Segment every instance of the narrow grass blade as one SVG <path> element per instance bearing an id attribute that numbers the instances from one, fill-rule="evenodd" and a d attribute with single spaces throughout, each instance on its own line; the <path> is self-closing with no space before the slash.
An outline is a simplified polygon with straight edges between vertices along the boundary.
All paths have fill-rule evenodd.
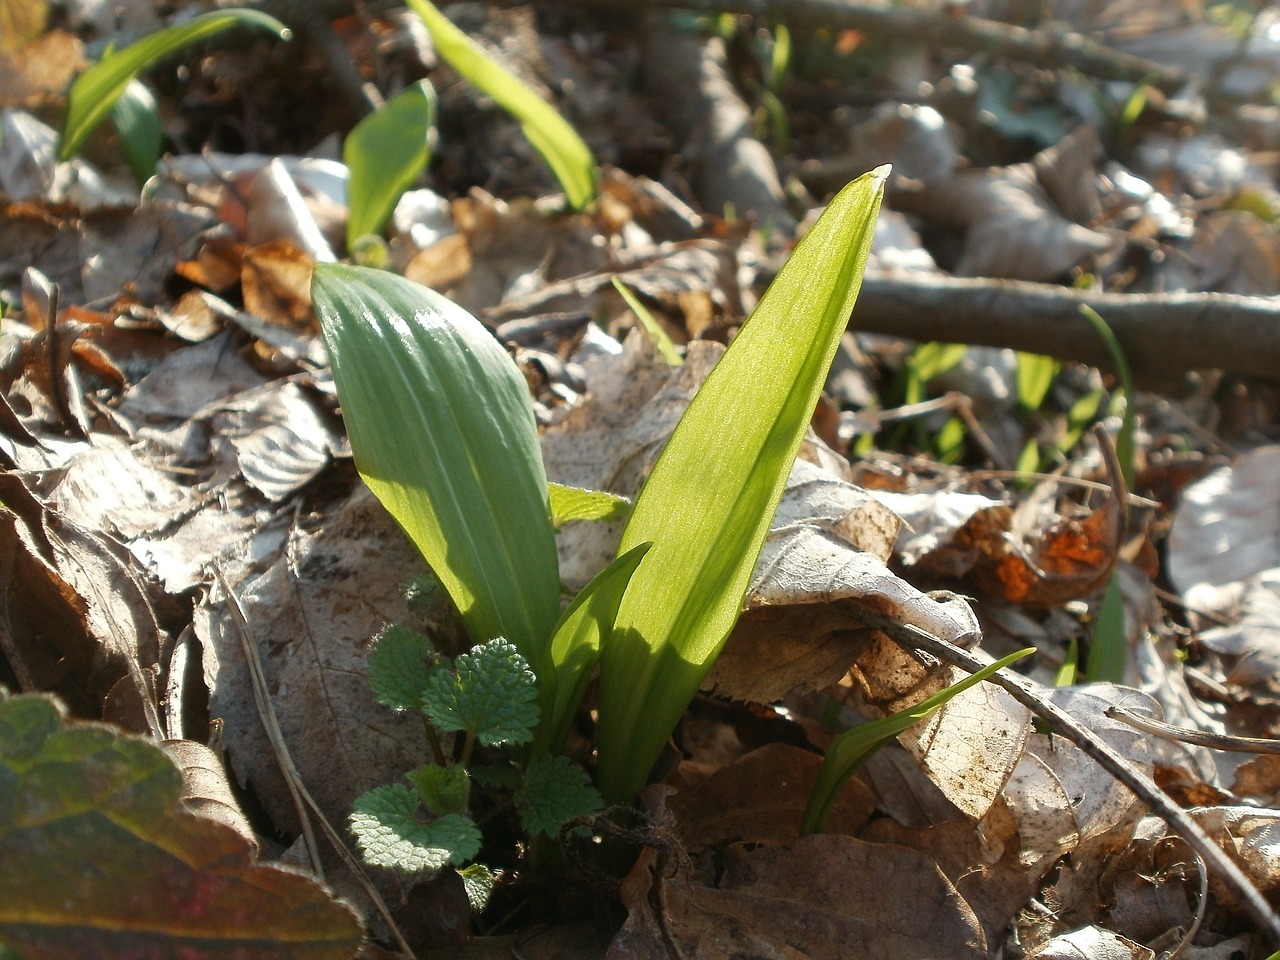
<path id="1" fill-rule="evenodd" d="M 1118 570 L 1112 572 L 1096 615 L 1089 647 L 1086 673 L 1089 682 L 1110 682 L 1118 684 L 1124 684 L 1129 650 L 1121 575 Z"/>
<path id="2" fill-rule="evenodd" d="M 625 519 L 631 510 L 631 501 L 622 496 L 604 491 L 597 491 L 554 483 L 549 483 L 550 502 L 554 527 L 558 529 L 565 523 L 572 521 L 590 521 L 607 522 Z"/>
<path id="3" fill-rule="evenodd" d="M 596 164 L 589 148 L 569 123 L 551 106 L 456 27 L 428 0 L 408 0 L 408 4 L 421 18 L 429 31 L 438 53 L 462 76 L 494 100 L 496 104 L 519 122 L 525 135 L 547 162 L 560 184 L 572 209 L 582 210 L 597 196 L 597 177 Z"/>
<path id="4" fill-rule="evenodd" d="M 1107 323 L 1097 312 L 1087 305 L 1080 305 L 1080 312 L 1093 328 L 1103 342 L 1118 372 L 1125 398 L 1125 408 L 1116 442 L 1116 453 L 1120 462 L 1126 486 L 1130 490 L 1134 490 L 1134 470 L 1133 425 L 1135 399 L 1131 371 L 1122 346 Z"/>
<path id="5" fill-rule="evenodd" d="M 259 11 L 239 7 L 209 13 L 182 24 L 157 31 L 107 56 L 80 75 L 71 86 L 59 146 L 59 160 L 67 160 L 77 153 L 91 132 L 109 113 L 130 82 L 141 72 L 159 61 L 191 44 L 204 40 L 238 24 L 261 27 L 286 40 L 290 38 L 290 31 L 277 19 Z"/>
<path id="6" fill-rule="evenodd" d="M 144 183 L 151 177 L 160 156 L 163 136 L 156 100 L 146 86 L 136 79 L 128 84 L 112 110 L 112 120 L 119 138 L 120 150 L 138 183 Z"/>
<path id="7" fill-rule="evenodd" d="M 346 237 L 348 250 L 352 250 L 361 237 L 379 232 L 392 214 L 399 199 L 424 170 L 430 160 L 430 140 L 436 124 L 436 95 L 429 81 L 423 80 L 411 85 L 360 121 L 345 138 L 342 157 L 350 172 Z"/>
<path id="8" fill-rule="evenodd" d="M 958 694 L 982 681 L 1000 669 L 1034 652 L 1034 648 L 1027 648 L 1016 652 L 949 686 L 916 705 L 886 717 L 860 725 L 838 736 L 828 748 L 815 785 L 810 795 L 800 832 L 806 834 L 822 832 L 831 809 L 845 783 L 868 758 L 888 740 L 900 734 L 916 723 L 927 718 Z"/>
<path id="9" fill-rule="evenodd" d="M 651 767 L 738 619 L 749 580 L 859 289 L 889 168 L 882 168 L 851 183 L 837 195 L 798 246 L 686 411 L 642 490 L 623 535 L 620 552 L 650 540 L 654 545 L 624 596 L 615 631 L 602 655 L 598 775 L 607 802 L 626 802 L 645 784 Z"/>
<path id="10" fill-rule="evenodd" d="M 509 356 L 486 329 L 465 310 L 435 292 L 403 278 L 367 268 L 319 264 L 311 285 L 356 463 L 366 482 L 418 547 L 458 607 L 475 644 L 503 636 L 517 647 L 540 679 L 555 683 L 548 654 L 551 632 L 559 616 L 558 562 L 536 426 L 525 383 Z"/>
<path id="11" fill-rule="evenodd" d="M 659 353 L 670 366 L 679 366 L 684 362 L 673 341 L 653 315 L 626 285 L 615 276 L 611 279 L 614 287 L 640 321 Z"/>
<path id="12" fill-rule="evenodd" d="M 621 555 L 586 585 L 564 613 L 551 641 L 551 659 L 555 667 L 557 680 L 550 710 L 544 712 L 535 743 L 535 752 L 556 751 L 560 750 L 603 646 L 612 631 L 619 605 L 632 576 L 651 545 L 644 542 Z"/>

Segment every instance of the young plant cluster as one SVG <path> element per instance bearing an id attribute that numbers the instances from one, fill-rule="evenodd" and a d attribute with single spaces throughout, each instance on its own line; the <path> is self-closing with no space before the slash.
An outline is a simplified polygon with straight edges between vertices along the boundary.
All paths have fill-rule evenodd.
<path id="1" fill-rule="evenodd" d="M 376 787 L 356 799 L 349 823 L 367 863 L 409 873 L 436 872 L 448 866 L 459 868 L 474 908 L 483 908 L 494 874 L 484 865 L 472 863 L 484 844 L 475 811 L 484 802 L 487 817 L 512 809 L 528 836 L 555 838 L 567 821 L 588 817 L 603 804 L 584 770 L 563 756 L 540 755 L 520 764 L 514 750 L 531 742 L 539 717 L 537 682 L 528 664 L 512 644 L 499 637 L 451 659 L 435 651 L 428 637 L 402 626 L 392 626 L 377 637 L 368 661 L 368 680 L 378 702 L 394 710 L 421 713 L 434 759 L 405 774 L 405 782 Z M 453 750 L 444 749 L 451 738 Z"/>

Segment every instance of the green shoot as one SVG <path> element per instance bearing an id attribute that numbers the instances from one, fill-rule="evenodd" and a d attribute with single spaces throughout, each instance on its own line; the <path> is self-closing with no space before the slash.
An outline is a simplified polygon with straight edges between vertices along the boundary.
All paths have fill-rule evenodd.
<path id="1" fill-rule="evenodd" d="M 424 22 L 440 55 L 455 70 L 519 122 L 526 137 L 546 161 L 559 182 L 572 209 L 582 210 L 595 200 L 598 190 L 596 165 L 589 148 L 573 128 L 559 113 L 455 26 L 428 0 L 408 0 L 408 4 Z"/>
<path id="2" fill-rule="evenodd" d="M 1079 671 L 1079 653 L 1080 647 L 1078 639 L 1073 636 L 1069 640 L 1063 663 L 1054 676 L 1053 687 L 1063 687 L 1073 685 L 1077 683 Z"/>
<path id="3" fill-rule="evenodd" d="M 411 85 L 363 119 L 353 128 L 344 141 L 343 158 L 350 172 L 346 237 L 348 250 L 354 250 L 361 237 L 379 232 L 392 214 L 399 199 L 425 169 L 430 159 L 430 140 L 436 124 L 436 99 L 433 87 L 426 80 Z"/>
<path id="4" fill-rule="evenodd" d="M 144 84 L 135 79 L 128 84 L 112 109 L 112 121 L 119 137 L 120 151 L 138 183 L 145 183 L 152 175 L 161 153 L 163 135 L 155 98 Z"/>
<path id="5" fill-rule="evenodd" d="M 209 13 L 184 23 L 155 32 L 122 49 L 109 54 L 78 77 L 71 86 L 63 122 L 58 154 L 60 160 L 68 160 L 79 152 L 88 136 L 109 113 L 137 75 L 160 60 L 194 43 L 204 40 L 238 24 L 254 26 L 269 30 L 285 41 L 291 37 L 288 29 L 274 17 L 251 9 L 232 8 Z"/>
<path id="6" fill-rule="evenodd" d="M 1095 619 L 1093 634 L 1090 641 L 1087 668 L 1087 677 L 1090 682 L 1108 682 L 1124 684 L 1128 652 L 1128 646 L 1122 585 L 1120 571 L 1112 572 Z"/>
<path id="7" fill-rule="evenodd" d="M 842 788 L 861 765 L 888 740 L 897 736 L 919 721 L 926 719 L 959 693 L 975 685 L 1004 667 L 1034 652 L 1034 648 L 1027 648 L 1016 652 L 949 686 L 917 704 L 886 717 L 857 726 L 839 735 L 827 750 L 802 821 L 801 834 L 821 833 Z"/>
<path id="8" fill-rule="evenodd" d="M 1087 305 L 1081 305 L 1080 312 L 1090 324 L 1103 342 L 1118 372 L 1125 400 L 1125 406 L 1121 427 L 1116 440 L 1116 450 L 1127 489 L 1134 490 L 1134 455 L 1133 440 L 1134 418 L 1134 396 L 1132 375 L 1123 349 L 1110 327 L 1100 315 Z"/>
<path id="9" fill-rule="evenodd" d="M 1040 409 L 1061 367 L 1060 362 L 1055 358 L 1049 356 L 1018 351 L 1016 355 L 1016 382 L 1018 406 L 1025 412 L 1034 412 Z"/>
<path id="10" fill-rule="evenodd" d="M 679 366 L 684 362 L 674 343 L 658 321 L 637 297 L 615 276 L 611 279 L 614 287 L 640 321 L 655 347 L 666 362 L 673 367 Z"/>
<path id="11" fill-rule="evenodd" d="M 623 598 L 613 633 L 602 651 L 598 781 L 609 802 L 628 802 L 646 782 L 651 768 L 736 623 L 752 571 L 861 284 L 888 169 L 884 168 L 848 184 L 832 201 L 798 246 L 684 414 L 638 497 L 619 549 L 622 553 L 648 541 L 654 543 Z"/>

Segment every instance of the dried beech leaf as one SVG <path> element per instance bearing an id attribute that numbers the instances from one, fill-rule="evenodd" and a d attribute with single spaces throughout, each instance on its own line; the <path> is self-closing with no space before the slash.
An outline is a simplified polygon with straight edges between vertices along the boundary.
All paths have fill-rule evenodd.
<path id="1" fill-rule="evenodd" d="M 0 793 L 10 800 L 0 810 L 0 939 L 28 960 L 59 960 L 68 956 L 99 960 L 175 955 L 196 959 L 347 960 L 360 945 L 360 925 L 351 910 L 308 877 L 255 863 L 247 840 L 223 825 L 185 812 L 180 803 L 181 776 L 165 754 L 149 741 L 121 735 L 102 724 L 66 724 L 54 702 L 36 695 L 0 699 Z"/>

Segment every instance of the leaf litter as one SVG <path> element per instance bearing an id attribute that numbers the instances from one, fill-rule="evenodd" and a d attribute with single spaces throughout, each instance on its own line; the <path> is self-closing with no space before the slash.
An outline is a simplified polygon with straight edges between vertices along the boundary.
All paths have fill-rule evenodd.
<path id="1" fill-rule="evenodd" d="M 574 956 L 1156 956 L 1195 931 L 1187 956 L 1264 955 L 1276 946 L 1229 885 L 1210 872 L 1204 897 L 1196 853 L 1077 746 L 1041 728 L 1004 690 L 980 684 L 880 753 L 845 790 L 824 835 L 796 833 L 822 748 L 837 730 L 923 699 L 960 674 L 901 647 L 867 617 L 880 614 L 991 658 L 1032 642 L 1044 683 L 1097 633 L 1102 586 L 1119 578 L 1129 686 L 1090 684 L 1043 692 L 1183 803 L 1264 895 L 1275 897 L 1276 764 L 1163 741 L 1108 714 L 1113 705 L 1213 733 L 1274 737 L 1278 718 L 1274 389 L 1228 371 L 1204 371 L 1189 396 L 1129 396 L 1144 424 L 1134 505 L 1150 522 L 1120 525 L 1115 494 L 1084 494 L 1075 481 L 1110 482 L 1093 442 L 1059 446 L 1087 399 L 1113 432 L 1109 376 L 1068 365 L 1036 409 L 1019 408 L 1005 356 L 976 352 L 924 391 L 1004 398 L 972 408 L 958 467 L 938 464 L 951 407 L 905 414 L 908 342 L 852 333 L 838 362 L 836 426 L 806 440 L 748 595 L 746 612 L 685 724 L 682 755 L 647 793 L 640 825 L 595 824 L 641 840 L 642 853 L 620 886 L 616 921 L 576 944 Z M 410 619 L 401 583 L 422 561 L 354 478 L 309 300 L 310 266 L 342 254 L 346 172 L 320 133 L 342 128 L 332 106 L 298 111 L 317 125 L 303 135 L 272 98 L 332 67 L 322 46 L 303 45 L 293 76 L 225 49 L 150 81 L 178 106 L 167 134 L 177 149 L 143 197 L 103 140 L 85 157 L 57 163 L 50 111 L 85 48 L 114 27 L 74 20 L 0 51 L 4 138 L 0 139 L 0 388 L 0 579 L 7 590 L 0 681 L 14 690 L 56 692 L 75 714 L 159 739 L 177 729 L 190 738 L 171 747 L 192 778 L 185 809 L 216 813 L 270 859 L 305 831 L 260 718 L 218 570 L 247 613 L 288 752 L 326 819 L 344 823 L 355 796 L 421 762 L 422 730 L 373 703 L 363 676 L 368 640 L 387 623 Z M 544 197 L 548 181 L 508 119 L 456 86 L 443 96 L 440 156 L 390 225 L 391 266 L 459 300 L 522 349 L 551 479 L 634 497 L 681 413 L 794 239 L 788 228 L 848 178 L 889 159 L 897 166 L 871 263 L 882 274 L 1002 277 L 1130 292 L 1182 289 L 1265 297 L 1278 294 L 1275 167 L 1259 143 L 1247 72 L 1204 66 L 1206 91 L 1233 106 L 1197 119 L 1198 96 L 1074 78 L 1055 87 L 1015 61 L 978 70 L 917 47 L 863 65 L 886 80 L 872 106 L 841 102 L 834 125 L 813 121 L 822 85 L 860 83 L 842 40 L 799 31 L 805 55 L 782 92 L 793 128 L 788 152 L 766 132 L 726 135 L 695 120 L 764 104 L 757 57 L 777 37 L 768 21 L 738 23 L 731 50 L 650 24 L 639 42 L 593 20 L 469 11 L 520 73 L 543 80 L 604 162 L 603 200 L 585 214 L 565 215 Z M 378 879 L 427 957 L 432 939 L 467 929 L 439 882 L 399 891 Z M 578 587 L 612 559 L 620 525 L 571 522 L 558 542 L 565 586 Z M 394 17 L 378 16 L 335 34 L 393 95 L 400 77 L 365 41 L 406 35 Z M 610 282 L 617 275 L 686 350 L 676 369 L 659 360 Z M 181 110 L 230 89 L 263 152 L 250 156 L 215 111 Z M 638 68 L 671 76 L 675 50 L 704 73 L 667 91 L 664 109 L 631 84 Z M 336 855 L 323 849 L 325 879 L 361 906 L 368 929 L 386 932 Z M 467 956 L 522 934 L 475 916 Z M 1123 45 L 1150 52 L 1189 26 L 1148 24 Z M 1227 65 L 1223 25 L 1201 18 L 1199 54 Z M 461 651 L 457 621 L 437 609 L 429 626 L 439 644 Z M 1001 474 L 1028 442 L 1046 479 Z M 713 157 L 745 152 L 756 164 L 717 178 Z M 1000 4 L 977 3 L 965 16 L 1001 18 Z M 1099 29 L 1076 9 L 1062 16 L 1078 31 Z M 684 145 L 695 176 L 683 180 L 675 152 Z M 936 89 L 925 106 L 893 91 Z M 181 667 L 194 639 L 202 664 Z"/>

